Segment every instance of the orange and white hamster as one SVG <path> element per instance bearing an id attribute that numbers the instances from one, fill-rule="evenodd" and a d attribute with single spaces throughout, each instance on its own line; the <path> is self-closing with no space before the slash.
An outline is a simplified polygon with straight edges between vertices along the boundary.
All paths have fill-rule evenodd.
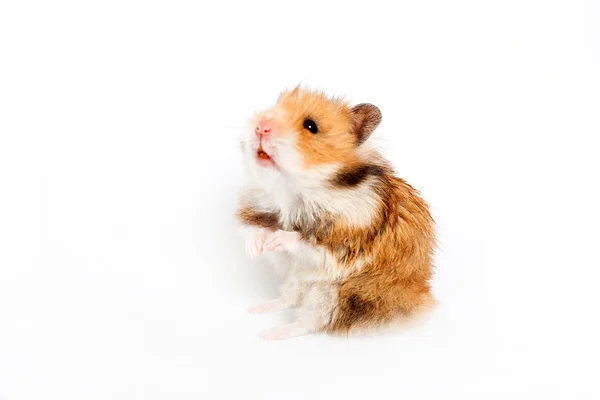
<path id="1" fill-rule="evenodd" d="M 241 192 L 237 214 L 246 242 L 246 250 L 251 257 L 264 256 L 284 278 L 280 298 L 249 308 L 253 314 L 294 307 L 297 319 L 294 323 L 266 330 L 261 335 L 267 339 L 282 339 L 317 332 L 344 333 L 385 326 L 393 322 L 407 319 L 434 304 L 429 282 L 432 275 L 432 261 L 435 244 L 434 224 L 427 205 L 416 190 L 403 180 L 395 176 L 392 167 L 367 141 L 381 121 L 380 109 L 370 104 L 361 104 L 351 107 L 342 99 L 329 97 L 321 92 L 298 87 L 281 93 L 274 107 L 254 115 L 241 145 L 248 182 Z"/>

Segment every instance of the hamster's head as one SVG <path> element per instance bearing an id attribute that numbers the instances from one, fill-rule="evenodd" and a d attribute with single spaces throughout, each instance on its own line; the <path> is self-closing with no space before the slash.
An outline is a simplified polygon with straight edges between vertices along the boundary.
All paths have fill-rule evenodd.
<path id="1" fill-rule="evenodd" d="M 358 150 L 381 121 L 381 113 L 375 105 L 363 103 L 351 108 L 343 99 L 329 97 L 318 91 L 312 91 L 298 87 L 290 91 L 283 91 L 272 108 L 258 113 L 250 120 L 250 125 L 242 142 L 242 148 L 246 166 L 257 180 L 266 179 L 288 179 L 304 182 L 313 182 L 327 178 L 341 167 L 357 161 Z"/>

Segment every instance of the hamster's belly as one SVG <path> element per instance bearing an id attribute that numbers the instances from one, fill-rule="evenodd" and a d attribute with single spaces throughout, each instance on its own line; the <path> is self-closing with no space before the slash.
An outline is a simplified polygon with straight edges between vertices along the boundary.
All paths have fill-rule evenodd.
<path id="1" fill-rule="evenodd" d="M 264 255 L 268 262 L 274 269 L 279 276 L 293 276 L 298 279 L 303 280 L 317 280 L 326 279 L 327 275 L 327 271 L 324 254 L 312 246 L 304 245 L 298 251 L 291 253 L 286 251 L 278 252 L 265 252 Z"/>
<path id="2" fill-rule="evenodd" d="M 274 270 L 279 276 L 286 276 L 290 271 L 294 263 L 293 257 L 289 253 L 285 252 L 263 252 L 264 256 L 268 263 Z"/>

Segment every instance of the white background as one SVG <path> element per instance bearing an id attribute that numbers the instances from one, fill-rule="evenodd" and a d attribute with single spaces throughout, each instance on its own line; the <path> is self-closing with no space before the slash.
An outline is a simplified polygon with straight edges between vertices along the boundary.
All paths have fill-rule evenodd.
<path id="1" fill-rule="evenodd" d="M 177 2 L 159 1 L 37 2 L 4 0 L 0 5 L 0 399 L 430 399 L 598 399 L 599 318 L 598 205 L 600 110 L 600 3 L 596 1 L 437 1 L 393 2 L 263 1 Z M 363 338 L 306 337 L 280 342 L 263 342 L 258 331 L 289 321 L 287 313 L 251 317 L 245 307 L 274 295 L 276 281 L 265 266 L 247 261 L 232 216 L 242 177 L 238 140 L 252 111 L 272 105 L 280 90 L 302 82 L 355 102 L 372 102 L 380 107 L 385 117 L 375 136 L 400 175 L 422 191 L 438 223 L 441 246 L 436 258 L 437 271 L 433 284 L 441 306 L 425 327 L 397 334 Z"/>

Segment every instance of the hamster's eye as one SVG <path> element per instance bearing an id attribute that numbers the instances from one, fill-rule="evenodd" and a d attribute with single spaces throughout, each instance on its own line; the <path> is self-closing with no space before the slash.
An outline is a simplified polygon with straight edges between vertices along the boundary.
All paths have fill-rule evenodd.
<path id="1" fill-rule="evenodd" d="M 318 132 L 318 128 L 316 124 L 313 120 L 307 119 L 305 119 L 303 125 L 303 127 L 313 134 L 315 134 Z"/>

